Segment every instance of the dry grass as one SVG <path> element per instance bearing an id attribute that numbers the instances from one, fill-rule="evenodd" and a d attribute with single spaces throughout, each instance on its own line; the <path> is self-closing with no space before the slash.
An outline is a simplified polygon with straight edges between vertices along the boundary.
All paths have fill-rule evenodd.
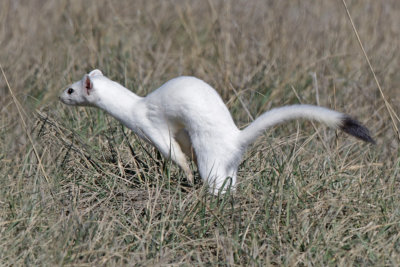
<path id="1" fill-rule="evenodd" d="M 13 92 L 23 108 L 20 115 L 4 78 L 0 78 L 0 265 L 210 265 L 341 265 L 400 265 L 400 259 L 400 159 L 399 142 L 387 109 L 355 37 L 341 1 L 127 1 L 5 0 L 0 2 L 0 61 Z M 194 75 L 207 81 L 220 92 L 239 126 L 243 127 L 255 117 L 273 106 L 302 102 L 331 107 L 353 115 L 371 128 L 378 145 L 370 146 L 316 124 L 297 122 L 278 127 L 266 133 L 246 155 L 239 172 L 239 191 L 233 195 L 213 197 L 205 193 L 199 177 L 194 188 L 187 186 L 182 171 L 161 159 L 157 152 L 134 136 L 117 122 L 99 110 L 84 108 L 69 108 L 59 103 L 56 97 L 65 86 L 93 68 L 100 68 L 107 75 L 143 96 L 169 79 L 179 75 Z M 400 2 L 396 0 L 378 1 L 349 1 L 348 6 L 384 93 L 395 113 L 399 114 L 399 70 Z"/>

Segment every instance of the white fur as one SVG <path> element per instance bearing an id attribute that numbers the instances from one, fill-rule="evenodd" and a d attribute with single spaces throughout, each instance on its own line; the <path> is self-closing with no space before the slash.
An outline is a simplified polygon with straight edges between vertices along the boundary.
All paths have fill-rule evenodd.
<path id="1" fill-rule="evenodd" d="M 262 115 L 242 131 L 237 128 L 227 108 L 218 94 L 214 89 L 202 80 L 192 77 L 179 77 L 169 81 L 156 90 L 145 97 L 140 97 L 121 85 L 107 78 L 98 70 L 93 70 L 80 81 L 73 84 L 63 92 L 60 98 L 63 103 L 71 105 L 78 105 L 95 106 L 104 110 L 124 124 L 139 136 L 153 145 L 161 152 L 164 157 L 171 159 L 181 167 L 189 180 L 193 183 L 193 176 L 186 157 L 196 160 L 199 172 L 203 180 L 208 182 L 212 192 L 216 193 L 222 186 L 227 177 L 231 177 L 233 187 L 236 182 L 237 169 L 243 154 L 248 146 L 263 132 L 270 127 L 288 120 L 298 118 L 316 120 L 335 128 L 340 124 L 342 114 L 325 108 L 308 105 L 296 105 L 282 107 L 270 110 Z"/>

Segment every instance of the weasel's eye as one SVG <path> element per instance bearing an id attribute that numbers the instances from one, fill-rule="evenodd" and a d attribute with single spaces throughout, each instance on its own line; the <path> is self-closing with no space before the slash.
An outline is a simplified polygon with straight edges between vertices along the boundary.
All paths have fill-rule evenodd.
<path id="1" fill-rule="evenodd" d="M 69 94 L 71 94 L 75 91 L 71 88 L 69 88 L 67 92 Z"/>

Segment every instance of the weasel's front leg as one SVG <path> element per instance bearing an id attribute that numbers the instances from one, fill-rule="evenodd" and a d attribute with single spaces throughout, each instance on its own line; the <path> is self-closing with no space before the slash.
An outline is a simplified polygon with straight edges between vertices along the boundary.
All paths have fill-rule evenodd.
<path id="1" fill-rule="evenodd" d="M 187 160 L 178 143 L 174 140 L 175 145 L 171 145 L 171 158 L 184 172 L 190 184 L 193 185 L 194 183 L 194 179 L 193 174 L 189 166 L 189 164 Z"/>
<path id="2" fill-rule="evenodd" d="M 152 143 L 161 153 L 166 159 L 170 159 L 178 165 L 184 172 L 190 184 L 194 185 L 194 178 L 188 162 L 185 155 L 182 150 L 175 138 L 170 135 L 168 131 L 163 132 L 165 133 L 160 132 L 156 133 L 153 133 L 148 136 Z"/>

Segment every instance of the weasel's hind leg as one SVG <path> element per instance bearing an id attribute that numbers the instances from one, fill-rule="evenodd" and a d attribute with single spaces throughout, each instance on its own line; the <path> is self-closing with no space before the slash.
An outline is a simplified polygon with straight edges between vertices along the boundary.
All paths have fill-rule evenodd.
<path id="1" fill-rule="evenodd" d="M 220 157 L 214 159 L 210 158 L 205 159 L 201 157 L 197 157 L 199 172 L 203 180 L 208 184 L 210 193 L 214 194 L 218 194 L 220 191 L 225 194 L 228 190 L 235 191 L 237 169 L 229 166 L 229 162 L 226 161 Z"/>
<path id="2" fill-rule="evenodd" d="M 228 138 L 220 137 L 202 138 L 198 136 L 196 137 L 191 137 L 197 160 L 197 164 L 200 175 L 204 182 L 207 182 L 210 188 L 210 192 L 217 195 L 223 186 L 223 194 L 227 190 L 229 185 L 231 185 L 231 190 L 235 189 L 237 169 L 240 162 L 241 154 L 241 150 L 236 147 Z M 231 182 L 227 181 L 228 176 L 231 180 Z"/>

